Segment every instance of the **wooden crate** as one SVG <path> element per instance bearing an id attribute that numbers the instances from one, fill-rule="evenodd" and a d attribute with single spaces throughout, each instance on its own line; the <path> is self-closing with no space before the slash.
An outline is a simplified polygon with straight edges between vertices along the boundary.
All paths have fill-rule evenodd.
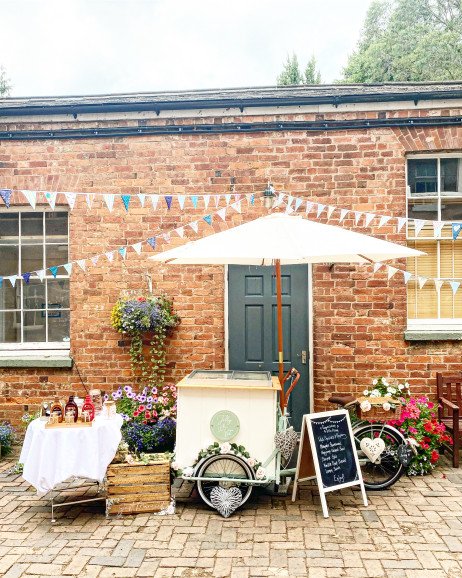
<path id="1" fill-rule="evenodd" d="M 107 473 L 107 495 L 106 510 L 107 514 L 132 514 L 144 512 L 158 512 L 168 507 L 171 499 L 170 476 L 170 462 L 165 460 L 151 463 L 146 465 L 142 464 L 131 464 L 125 463 L 109 465 Z"/>

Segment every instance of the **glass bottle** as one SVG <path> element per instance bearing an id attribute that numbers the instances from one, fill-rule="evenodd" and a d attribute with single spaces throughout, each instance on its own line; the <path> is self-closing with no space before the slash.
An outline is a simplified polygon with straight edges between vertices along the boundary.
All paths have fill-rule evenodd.
<path id="1" fill-rule="evenodd" d="M 64 415 L 63 408 L 63 406 L 59 399 L 59 398 L 56 397 L 52 405 L 51 406 L 51 414 L 54 414 L 58 416 L 58 423 L 62 423 Z"/>
<path id="2" fill-rule="evenodd" d="M 67 403 L 65 407 L 65 411 L 66 415 L 69 411 L 72 411 L 74 415 L 74 422 L 77 422 L 78 418 L 78 408 L 75 402 L 74 401 L 74 396 L 70 395 L 69 397 L 69 401 Z"/>
<path id="3" fill-rule="evenodd" d="M 95 407 L 91 400 L 91 396 L 90 395 L 86 395 L 85 400 L 82 407 L 82 415 L 84 411 L 88 411 L 90 415 L 90 421 L 94 421 L 93 420 L 95 416 Z"/>

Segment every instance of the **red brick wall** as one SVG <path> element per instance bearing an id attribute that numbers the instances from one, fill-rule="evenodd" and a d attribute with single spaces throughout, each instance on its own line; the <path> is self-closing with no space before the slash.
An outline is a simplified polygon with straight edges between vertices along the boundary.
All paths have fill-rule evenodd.
<path id="1" fill-rule="evenodd" d="M 186 194 L 229 193 L 229 177 L 235 177 L 237 193 L 262 192 L 269 177 L 277 189 L 307 199 L 353 209 L 397 216 L 405 215 L 405 153 L 420 151 L 462 150 L 462 131 L 458 128 L 378 129 L 321 133 L 286 132 L 255 134 L 153 136 L 87 140 L 0 142 L 0 187 L 92 192 Z M 315 406 L 323 409 L 328 392 L 362 390 L 374 376 L 383 375 L 398 379 L 408 379 L 417 391 L 434 392 L 435 371 L 460 370 L 462 345 L 446 342 L 411 345 L 403 341 L 406 318 L 406 294 L 400 274 L 388 281 L 384 272 L 372 275 L 372 267 L 336 266 L 331 272 L 327 266 L 314 267 L 314 376 Z M 168 345 L 168 379 L 176 380 L 196 367 L 220 368 L 224 363 L 223 269 L 217 267 L 181 267 L 157 266 L 146 259 L 151 249 L 144 247 L 141 257 L 130 250 L 126 262 L 117 257 L 111 265 L 104 257 L 85 274 L 75 267 L 71 287 L 71 353 L 87 385 L 107 390 L 130 381 L 128 347 L 117 344 L 121 338 L 110 326 L 110 309 L 123 289 L 146 289 L 145 271 L 152 273 L 154 292 L 164 291 L 173 298 L 183 322 Z M 176 202 L 168 212 L 161 198 L 158 209 L 142 208 L 134 197 L 127 214 L 118 198 L 112 214 L 97 199 L 91 212 L 81 197 L 70 217 L 71 260 L 114 249 L 201 218 L 206 211 L 203 206 L 180 213 Z M 0 417 L 15 420 L 21 415 L 23 405 L 39 398 L 84 391 L 75 368 L 71 370 L 34 369 L 0 370 Z M 404 242 L 404 231 L 398 235 L 392 223 L 377 230 L 377 220 L 361 231 L 394 241 Z M 263 211 L 258 205 L 233 216 L 234 224 L 255 217 Z M 58 128 L 58 124 L 23 124 L 24 128 Z M 374 116 L 378 113 L 337 114 L 337 118 Z M 313 115 L 292 115 L 277 119 L 311 119 Z M 128 122 L 98 122 L 98 126 L 133 124 Z M 460 111 L 440 110 L 431 114 L 460 114 Z M 200 236 L 212 230 L 202 223 Z M 353 220 L 345 219 L 343 226 L 355 227 Z M 60 127 L 75 128 L 77 123 L 67 122 Z M 226 226 L 215 220 L 214 229 Z M 188 238 L 196 238 L 192 230 L 188 228 Z M 149 124 L 166 122 L 154 118 Z M 253 120 L 271 120 L 260 116 Z"/>

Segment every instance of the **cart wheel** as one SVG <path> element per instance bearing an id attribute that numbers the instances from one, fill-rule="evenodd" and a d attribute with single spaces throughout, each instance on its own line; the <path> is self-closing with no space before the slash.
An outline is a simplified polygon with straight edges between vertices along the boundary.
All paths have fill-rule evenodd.
<path id="1" fill-rule="evenodd" d="M 209 507 L 213 508 L 211 500 L 211 493 L 214 487 L 220 487 L 227 489 L 233 487 L 237 487 L 240 491 L 242 495 L 242 499 L 241 506 L 245 503 L 251 495 L 253 487 L 245 482 L 245 480 L 254 480 L 254 474 L 252 468 L 240 457 L 230 454 L 224 454 L 208 457 L 200 466 L 197 473 L 197 477 L 201 478 L 197 483 L 198 490 L 202 499 Z M 242 483 L 234 481 L 207 481 L 206 477 L 215 478 L 232 478 L 243 479 Z"/>

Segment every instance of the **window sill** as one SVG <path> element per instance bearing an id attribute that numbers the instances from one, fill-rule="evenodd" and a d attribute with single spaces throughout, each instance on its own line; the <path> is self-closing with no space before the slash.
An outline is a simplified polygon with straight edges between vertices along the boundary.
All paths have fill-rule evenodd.
<path id="1" fill-rule="evenodd" d="M 411 330 L 406 330 L 404 333 L 404 339 L 407 341 L 462 341 L 462 331 L 460 330 L 449 329 L 445 330 L 419 330 L 413 329 Z"/>
<path id="2" fill-rule="evenodd" d="M 30 355 L 22 355 L 19 353 L 0 356 L 0 368 L 71 368 L 73 364 L 73 359 L 68 355 L 45 354 L 32 356 Z"/>

